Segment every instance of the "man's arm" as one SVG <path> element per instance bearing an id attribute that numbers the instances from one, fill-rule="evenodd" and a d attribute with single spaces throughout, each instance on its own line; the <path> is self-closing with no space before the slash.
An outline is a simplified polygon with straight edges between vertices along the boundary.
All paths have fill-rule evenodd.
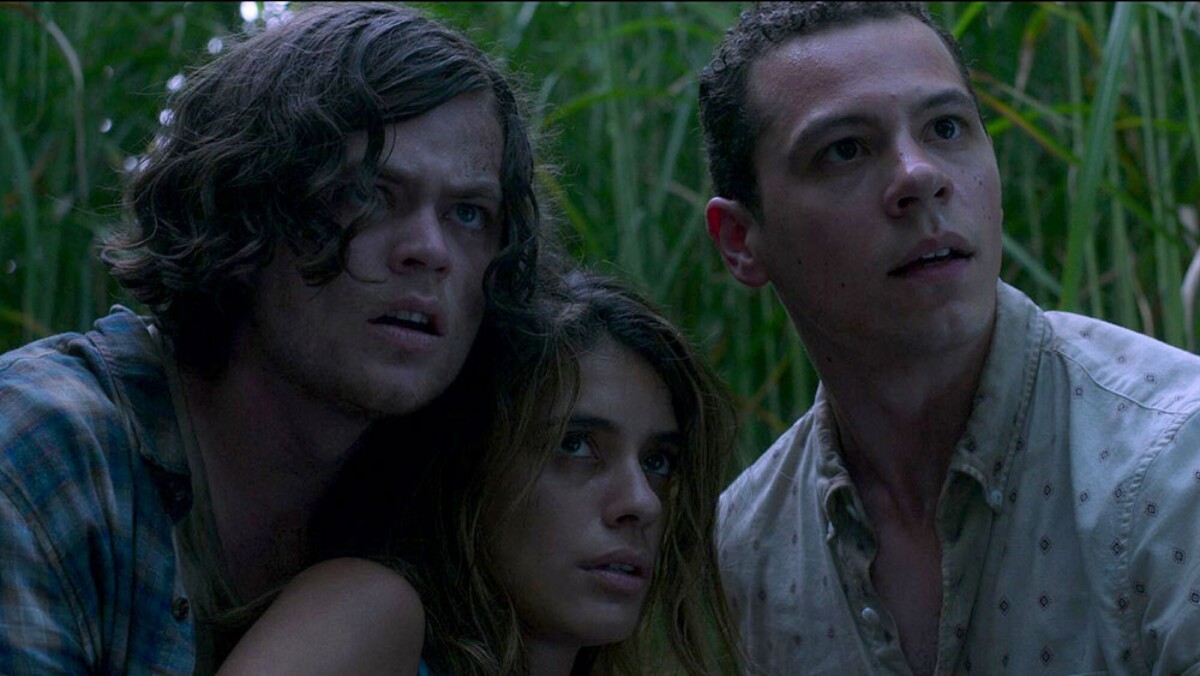
<path id="1" fill-rule="evenodd" d="M 115 355 L 131 375 L 126 381 L 107 367 L 95 341 L 67 333 L 0 357 L 0 673 L 191 673 L 194 657 L 191 616 L 176 617 L 170 612 L 179 586 L 172 545 L 171 522 L 151 464 L 141 455 L 134 411 L 120 394 L 135 387 L 147 394 L 147 381 L 153 377 L 153 361 L 139 360 L 135 344 Z M 142 412 L 145 419 L 164 427 L 174 422 L 161 414 L 171 406 L 158 397 L 159 405 Z M 168 444 L 170 435 L 162 434 L 154 438 Z"/>
<path id="2" fill-rule="evenodd" d="M 403 576 L 384 565 L 361 559 L 342 558 L 316 564 L 296 577 L 240 641 L 218 673 L 225 675 L 252 674 L 346 673 L 363 674 L 417 674 L 422 649 L 425 623 L 423 606 L 417 593 Z"/>
<path id="3" fill-rule="evenodd" d="M 0 475 L 0 673 L 87 673 L 93 663 L 91 650 L 75 592 L 67 582 L 59 564 L 47 548 L 48 539 L 40 524 L 30 518 L 26 510 L 20 509 L 8 493 L 11 486 Z"/>

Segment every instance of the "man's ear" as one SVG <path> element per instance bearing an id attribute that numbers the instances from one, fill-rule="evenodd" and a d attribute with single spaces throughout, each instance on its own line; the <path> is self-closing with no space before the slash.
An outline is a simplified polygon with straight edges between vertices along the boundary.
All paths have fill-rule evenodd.
<path id="1" fill-rule="evenodd" d="M 759 226 L 750 210 L 739 202 L 715 196 L 708 202 L 705 213 L 708 232 L 727 266 L 738 281 L 750 287 L 761 287 L 769 281 L 768 275 L 747 240 L 751 229 Z"/>

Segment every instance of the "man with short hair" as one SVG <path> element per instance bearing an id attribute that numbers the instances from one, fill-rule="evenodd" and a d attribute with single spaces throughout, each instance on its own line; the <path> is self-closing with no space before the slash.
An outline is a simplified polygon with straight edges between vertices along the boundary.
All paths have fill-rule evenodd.
<path id="1" fill-rule="evenodd" d="M 958 45 L 915 3 L 766 3 L 744 12 L 701 77 L 700 103 L 715 191 L 706 211 L 708 230 L 734 277 L 753 288 L 770 283 L 787 310 L 822 381 L 812 408 L 723 494 L 719 528 L 722 574 L 750 658 L 761 673 L 1200 673 L 1200 358 L 1129 331 L 1079 315 L 1042 311 L 1019 291 L 999 281 L 1002 214 L 999 172 Z"/>
<path id="2" fill-rule="evenodd" d="M 466 38 L 404 7 L 349 4 L 307 8 L 241 43 L 193 73 L 172 103 L 173 115 L 126 197 L 135 223 L 109 240 L 103 255 L 119 281 L 152 312 L 145 320 L 118 306 L 89 333 L 53 336 L 0 356 L 0 673 L 185 673 L 214 670 L 227 646 L 216 618 L 271 593 L 314 559 L 313 523 L 321 500 L 366 430 L 378 419 L 417 412 L 447 389 L 464 364 L 485 314 L 520 307 L 533 279 L 539 211 L 532 189 L 533 154 L 514 92 L 494 64 Z"/>

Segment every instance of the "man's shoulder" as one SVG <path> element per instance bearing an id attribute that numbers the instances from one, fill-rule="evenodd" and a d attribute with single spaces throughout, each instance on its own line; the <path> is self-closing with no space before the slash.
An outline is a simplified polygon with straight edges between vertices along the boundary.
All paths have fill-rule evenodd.
<path id="1" fill-rule="evenodd" d="M 0 355 L 0 390 L 4 395 L 0 400 L 0 435 L 22 436 L 35 431 L 46 417 L 87 418 L 93 415 L 107 417 L 119 390 L 117 382 L 123 375 L 122 368 L 136 370 L 138 363 L 153 360 L 148 353 L 151 342 L 132 332 L 141 321 L 124 311 L 118 311 L 97 322 L 95 330 L 85 333 L 65 333 L 47 337 Z"/>
<path id="2" fill-rule="evenodd" d="M 1184 413 L 1200 409 L 1200 357 L 1145 335 L 1105 321 L 1072 313 L 1052 311 L 1045 313 L 1051 332 L 1046 346 L 1049 351 L 1079 367 L 1099 386 L 1115 394 L 1147 407 Z"/>
<path id="3" fill-rule="evenodd" d="M 1157 673 L 1180 673 L 1198 662 L 1195 637 L 1200 627 L 1195 586 L 1200 574 L 1200 522 L 1196 518 L 1200 498 L 1200 357 L 1133 331 L 1102 321 L 1070 313 L 1046 312 L 1052 331 L 1043 347 L 1043 371 L 1055 401 L 1040 401 L 1041 439 L 1058 439 L 1060 451 L 1027 456 L 1025 485 L 1039 498 L 1019 502 L 1030 516 L 1042 523 L 1057 522 L 1079 540 L 1080 564 L 1089 570 L 1087 593 L 1095 602 L 1098 635 L 1113 650 L 1105 656 L 1114 665 L 1122 647 L 1135 645 L 1148 634 L 1153 639 L 1144 645 L 1146 662 Z M 1047 560 L 1044 548 L 1024 547 L 1032 559 Z"/>
<path id="4" fill-rule="evenodd" d="M 129 311 L 118 310 L 97 322 L 95 329 L 85 334 L 67 333 L 45 338 L 0 356 L 0 480 L 0 487 L 12 491 L 18 484 L 25 499 L 35 502 L 53 497 L 55 482 L 86 481 L 105 471 L 101 467 L 134 450 L 134 422 L 129 407 L 129 388 L 147 391 L 142 382 L 159 365 L 143 322 Z"/>
<path id="5" fill-rule="evenodd" d="M 1113 539 L 1126 536 L 1115 525 L 1125 524 L 1125 529 L 1143 520 L 1164 521 L 1168 503 L 1181 503 L 1194 513 L 1200 476 L 1200 357 L 1139 333 L 1093 318 L 1065 312 L 1046 312 L 1051 331 L 1043 348 L 1043 377 L 1055 384 L 1046 386 L 1056 399 L 1070 401 L 1065 407 L 1051 403 L 1042 417 L 1051 428 L 1066 432 L 1056 437 L 1065 441 L 1072 480 L 1079 485 L 1081 495 L 1095 494 L 1099 488 L 1112 496 L 1100 504 L 1120 515 L 1110 522 L 1092 517 L 1080 522 L 1094 524 L 1101 552 Z M 1075 503 L 1080 513 L 1096 513 L 1096 505 Z"/>
<path id="6" fill-rule="evenodd" d="M 69 671 L 125 671 L 138 665 L 164 664 L 163 659 L 191 661 L 192 626 L 171 615 L 178 569 L 173 558 L 171 525 L 190 498 L 186 475 L 162 471 L 153 451 L 179 439 L 162 431 L 176 424 L 161 351 L 142 318 L 120 309 L 98 321 L 90 332 L 54 335 L 0 356 L 0 545 L 0 556 L 7 569 L 0 579 L 7 605 L 0 614 L 0 666 L 5 673 L 44 655 Z"/>
<path id="7" fill-rule="evenodd" d="M 721 494 L 721 523 L 728 525 L 740 518 L 748 518 L 777 501 L 780 496 L 790 494 L 794 487 L 801 478 L 798 474 L 802 456 L 814 429 L 815 410 L 810 409 L 786 431 L 753 463 L 743 471 Z"/>
<path id="8" fill-rule="evenodd" d="M 154 345 L 145 319 L 118 305 L 113 307 L 110 313 L 94 322 L 93 328 L 85 333 L 67 332 L 41 338 L 0 355 L 0 384 L 7 386 L 19 385 L 26 378 L 50 377 L 70 371 L 77 373 L 90 372 L 97 373 L 138 367 L 140 362 L 156 361 Z"/>

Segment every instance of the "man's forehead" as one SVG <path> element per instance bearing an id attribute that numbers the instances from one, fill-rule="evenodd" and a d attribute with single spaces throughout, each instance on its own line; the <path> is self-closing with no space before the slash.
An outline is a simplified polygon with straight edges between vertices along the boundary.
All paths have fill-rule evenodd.
<path id="1" fill-rule="evenodd" d="M 431 162 L 445 163 L 452 174 L 474 179 L 498 178 L 503 158 L 504 133 L 489 92 L 472 92 L 454 99 L 413 118 L 386 123 L 383 127 L 382 147 L 379 158 L 381 173 L 397 175 L 417 173 Z M 364 160 L 367 144 L 367 132 L 359 129 L 346 137 L 345 170 L 354 172 Z M 464 108 L 459 100 L 465 97 L 475 99 L 481 104 L 476 108 Z M 437 137 L 436 147 L 431 146 L 430 134 Z M 437 136 L 436 131 L 447 129 L 450 133 Z"/>
<path id="2" fill-rule="evenodd" d="M 910 56 L 900 52 L 901 47 L 891 48 L 891 40 L 880 41 L 879 34 L 901 32 L 916 36 L 924 43 L 921 51 L 936 50 L 934 62 L 923 58 L 922 65 L 944 70 L 948 86 L 959 85 L 966 90 L 954 56 L 933 28 L 908 15 L 898 15 L 893 17 L 869 18 L 849 24 L 835 24 L 783 40 L 754 61 L 748 71 L 747 100 L 760 132 L 768 127 L 782 106 L 807 105 L 824 99 L 824 93 L 865 79 L 876 66 L 890 65 L 895 59 Z"/>

